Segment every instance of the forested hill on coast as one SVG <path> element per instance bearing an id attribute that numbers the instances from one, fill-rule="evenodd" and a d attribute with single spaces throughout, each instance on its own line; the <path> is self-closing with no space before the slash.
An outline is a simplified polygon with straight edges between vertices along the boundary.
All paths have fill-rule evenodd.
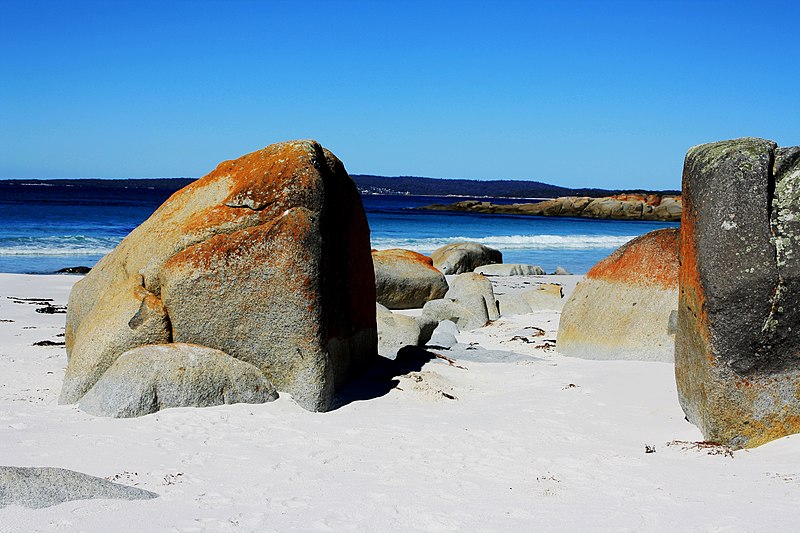
<path id="1" fill-rule="evenodd" d="M 449 179 L 406 176 L 391 177 L 370 175 L 351 174 L 362 194 L 396 194 L 422 196 L 504 197 L 513 198 L 554 198 L 566 196 L 579 196 L 598 197 L 609 196 L 623 192 L 676 194 L 680 191 L 621 190 L 615 189 L 586 188 L 576 189 L 558 186 L 536 181 L 508 180 L 485 180 Z M 14 179 L 0 180 L 0 188 L 28 185 L 74 187 L 86 187 L 106 189 L 131 189 L 142 188 L 175 191 L 194 181 L 194 178 L 145 178 L 111 179 L 81 178 L 79 179 Z"/>
<path id="2" fill-rule="evenodd" d="M 656 192 L 666 194 L 680 194 L 680 191 L 655 191 L 643 189 L 629 190 L 590 188 L 569 188 L 536 181 L 510 180 L 478 180 L 431 178 L 407 176 L 387 177 L 383 176 L 351 174 L 362 193 L 373 194 L 406 194 L 422 196 L 458 196 L 481 197 L 538 198 L 554 198 L 566 196 L 578 196 L 601 197 L 628 192 L 645 193 Z"/>

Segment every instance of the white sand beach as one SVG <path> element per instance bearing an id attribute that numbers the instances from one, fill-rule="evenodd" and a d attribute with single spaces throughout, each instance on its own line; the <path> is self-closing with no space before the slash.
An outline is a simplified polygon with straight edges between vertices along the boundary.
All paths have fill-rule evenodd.
<path id="1" fill-rule="evenodd" d="M 442 359 L 428 363 L 418 372 L 398 377 L 398 384 L 383 395 L 359 395 L 328 413 L 311 413 L 298 407 L 287 394 L 271 404 L 171 409 L 135 419 L 98 418 L 57 402 L 67 360 L 64 346 L 33 346 L 43 340 L 62 342 L 65 315 L 36 313 L 37 305 L 22 298 L 48 298 L 64 306 L 76 277 L 0 274 L 0 465 L 57 466 L 142 488 L 160 494 L 150 501 L 85 500 L 34 510 L 14 505 L 0 509 L 0 531 L 785 531 L 794 520 L 800 495 L 800 436 L 790 436 L 751 450 L 729 452 L 696 444 L 703 436 L 685 420 L 676 396 L 673 366 L 665 363 L 588 361 L 560 356 L 553 346 L 558 325 L 558 312 L 540 312 L 506 318 L 459 336 L 460 343 L 511 353 L 501 363 L 456 358 L 454 365 Z M 512 290 L 529 279 L 501 280 L 496 292 Z M 569 290 L 579 278 L 559 278 Z"/>

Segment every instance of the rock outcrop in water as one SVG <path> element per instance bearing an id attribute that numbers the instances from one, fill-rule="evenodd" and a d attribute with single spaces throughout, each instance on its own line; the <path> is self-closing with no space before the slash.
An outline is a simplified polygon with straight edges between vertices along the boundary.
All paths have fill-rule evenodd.
<path id="1" fill-rule="evenodd" d="M 376 356 L 375 285 L 369 242 L 369 230 L 359 194 L 340 161 L 314 141 L 295 141 L 276 144 L 234 160 L 221 163 L 214 171 L 177 192 L 75 285 L 69 299 L 66 333 L 68 364 L 60 402 L 74 403 L 84 396 L 125 351 L 147 344 L 188 343 L 214 348 L 257 367 L 281 392 L 288 392 L 305 409 L 321 411 L 330 407 L 334 392 L 355 373 L 365 368 Z"/>
<path id="2" fill-rule="evenodd" d="M 684 209 L 681 238 L 680 296 L 675 357 L 675 370 L 680 402 L 688 418 L 701 429 L 706 439 L 736 448 L 757 446 L 776 438 L 800 431 L 800 273 L 800 147 L 778 148 L 774 142 L 754 137 L 697 146 L 687 152 L 683 175 Z"/>
<path id="3" fill-rule="evenodd" d="M 437 249 L 430 255 L 435 267 L 445 274 L 459 274 L 471 272 L 476 268 L 485 265 L 502 263 L 502 253 L 498 250 L 488 247 L 476 242 L 465 241 L 451 243 Z"/>
<path id="4" fill-rule="evenodd" d="M 583 197 L 562 197 L 535 203 L 494 204 L 490 202 L 472 200 L 457 202 L 449 205 L 435 204 L 423 207 L 420 209 L 443 211 L 461 211 L 488 214 L 501 214 L 570 217 L 581 217 L 603 219 L 634 220 L 680 221 L 682 205 L 680 196 L 663 196 L 655 194 L 634 194 L 630 193 L 601 198 Z"/>
<path id="5" fill-rule="evenodd" d="M 563 355 L 592 359 L 617 359 L 673 362 L 674 332 L 670 331 L 670 318 L 678 304 L 678 229 L 664 229 L 648 233 L 629 242 L 595 265 L 587 274 L 586 279 L 580 282 L 564 306 L 560 320 L 556 346 Z"/>

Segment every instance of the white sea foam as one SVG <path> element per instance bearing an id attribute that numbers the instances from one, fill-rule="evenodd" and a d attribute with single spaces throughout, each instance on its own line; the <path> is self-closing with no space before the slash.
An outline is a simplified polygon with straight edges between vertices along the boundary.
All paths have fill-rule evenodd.
<path id="1" fill-rule="evenodd" d="M 410 249 L 422 252 L 429 252 L 450 243 L 460 241 L 472 241 L 503 250 L 578 250 L 601 249 L 614 249 L 628 242 L 637 236 L 559 235 L 512 235 L 505 236 L 464 237 L 460 236 L 444 238 L 373 238 L 372 247 L 377 249 L 400 248 Z"/>
<path id="2" fill-rule="evenodd" d="M 108 253 L 119 243 L 120 239 L 108 237 L 104 238 L 90 237 L 79 235 L 67 236 L 25 237 L 0 238 L 0 256 L 58 256 L 81 255 L 104 255 Z"/>

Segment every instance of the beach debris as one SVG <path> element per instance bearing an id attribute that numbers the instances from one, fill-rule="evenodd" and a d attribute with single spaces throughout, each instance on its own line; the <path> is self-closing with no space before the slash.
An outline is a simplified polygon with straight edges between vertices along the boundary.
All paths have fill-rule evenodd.
<path id="1" fill-rule="evenodd" d="M 54 341 L 48 340 L 43 340 L 35 342 L 31 345 L 36 346 L 65 346 L 65 342 Z"/>
<path id="2" fill-rule="evenodd" d="M 772 140 L 745 138 L 697 146 L 688 150 L 683 171 L 684 198 L 689 209 L 684 210 L 681 233 L 680 296 L 677 317 L 675 371 L 679 401 L 690 421 L 698 426 L 706 441 L 717 442 L 735 449 L 754 447 L 800 430 L 800 336 L 800 220 L 800 147 L 779 148 Z"/>
<path id="3" fill-rule="evenodd" d="M 37 305 L 44 305 L 48 303 L 51 303 L 55 300 L 48 298 L 25 298 L 10 296 L 6 297 L 14 302 L 12 303 L 18 303 L 22 304 L 23 303 Z"/>
<path id="4" fill-rule="evenodd" d="M 434 266 L 445 274 L 459 274 L 472 272 L 478 267 L 489 264 L 502 263 L 502 253 L 498 250 L 488 247 L 476 242 L 462 241 L 448 244 L 437 249 L 430 255 Z"/>
<path id="5" fill-rule="evenodd" d="M 39 313 L 48 314 L 67 314 L 67 307 L 62 305 L 46 305 L 35 309 L 35 312 Z"/>
<path id="6" fill-rule="evenodd" d="M 644 447 L 644 452 L 645 454 L 649 454 L 656 453 L 656 447 L 655 445 L 651 445 L 645 444 Z"/>
<path id="7" fill-rule="evenodd" d="M 702 451 L 709 455 L 719 455 L 732 458 L 734 457 L 733 449 L 727 445 L 716 442 L 708 441 L 701 441 L 697 442 L 677 440 L 674 440 L 667 443 L 667 446 L 674 447 L 678 447 L 682 450 L 695 450 Z"/>
<path id="8" fill-rule="evenodd" d="M 0 323 L 13 323 L 16 321 L 9 319 L 0 319 Z"/>
<path id="9" fill-rule="evenodd" d="M 539 344 L 533 347 L 536 349 L 540 349 L 545 351 L 549 351 L 555 348 L 556 344 L 557 343 L 546 341 L 545 341 L 541 344 Z"/>
<path id="10" fill-rule="evenodd" d="M 579 386 L 574 383 L 570 383 L 561 388 L 564 390 L 578 388 Z"/>
<path id="11" fill-rule="evenodd" d="M 169 473 L 163 477 L 163 485 L 174 485 L 182 482 L 183 480 L 181 479 L 184 474 L 181 472 L 174 473 Z"/>
<path id="12" fill-rule="evenodd" d="M 449 365 L 460 369 L 467 370 L 467 368 L 463 366 L 456 364 L 456 360 L 436 352 L 429 352 L 431 353 L 437 358 L 441 359 L 447 362 Z"/>
<path id="13" fill-rule="evenodd" d="M 559 351 L 562 355 L 587 359 L 614 360 L 633 360 L 673 362 L 674 336 L 668 333 L 668 317 L 678 301 L 678 245 L 679 231 L 676 227 L 651 232 L 632 240 L 592 267 L 584 280 L 580 282 L 564 305 L 557 334 Z"/>
<path id="14" fill-rule="evenodd" d="M 418 372 L 411 372 L 400 377 L 410 380 L 411 384 L 411 390 L 418 393 L 435 400 L 439 400 L 443 399 L 450 400 L 459 400 L 454 393 L 454 388 L 448 379 L 437 373 L 432 371 L 420 371 Z"/>

